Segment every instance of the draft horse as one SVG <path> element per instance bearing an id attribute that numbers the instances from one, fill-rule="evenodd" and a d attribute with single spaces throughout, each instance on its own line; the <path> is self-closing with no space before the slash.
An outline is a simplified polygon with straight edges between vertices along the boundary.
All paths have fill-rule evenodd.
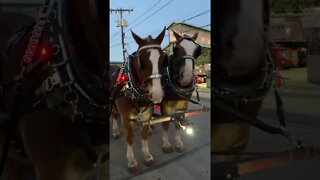
<path id="1" fill-rule="evenodd" d="M 247 117 L 256 118 L 262 104 L 264 97 L 271 87 L 272 82 L 273 64 L 267 51 L 269 16 L 269 9 L 268 0 L 250 1 L 252 0 L 222 1 L 217 0 L 214 5 L 214 13 L 213 20 L 215 24 L 213 31 L 213 37 L 214 41 L 213 50 L 213 58 L 212 65 L 213 69 L 212 96 L 213 100 L 211 132 L 212 152 L 213 163 L 240 159 L 240 155 L 236 155 L 232 156 L 228 155 L 224 156 L 214 154 L 218 152 L 234 152 L 240 154 L 244 152 L 249 140 L 250 132 L 250 125 L 242 121 L 236 116 L 230 113 L 224 108 L 216 106 L 214 102 L 221 102 Z"/>
<path id="2" fill-rule="evenodd" d="M 165 27 L 162 32 L 154 39 L 150 35 L 146 38 L 142 38 L 132 32 L 132 35 L 135 41 L 138 45 L 138 48 L 136 52 L 129 56 L 122 72 L 118 70 L 114 67 L 110 66 L 111 79 L 118 80 L 112 84 L 115 84 L 112 94 L 115 99 L 116 111 L 113 111 L 113 135 L 117 137 L 119 134 L 116 118 L 117 118 L 116 113 L 118 112 L 121 116 L 123 126 L 124 126 L 127 148 L 128 170 L 133 173 L 139 169 L 138 163 L 136 160 L 133 149 L 134 137 L 133 127 L 135 123 L 150 121 L 153 114 L 153 105 L 161 102 L 164 95 L 161 79 L 163 71 L 163 67 L 166 56 L 163 52 L 160 46 L 163 40 L 165 33 Z M 149 150 L 147 139 L 149 135 L 149 126 L 142 126 L 141 127 L 142 149 L 145 165 L 150 166 L 154 164 L 155 160 Z M 125 80 L 121 80 L 121 77 L 125 77 Z M 118 72 L 120 73 L 111 73 L 113 72 Z"/>
<path id="3" fill-rule="evenodd" d="M 26 168 L 30 166 L 34 168 L 37 180 L 85 180 L 94 173 L 104 179 L 108 178 L 108 170 L 109 136 L 107 119 L 108 115 L 107 110 L 110 96 L 108 79 L 106 75 L 108 71 L 107 52 L 107 40 L 106 5 L 104 1 L 90 0 L 46 0 L 42 11 L 37 19 L 25 15 L 14 13 L 0 13 L 0 20 L 0 103 L 1 111 L 9 115 L 2 121 L 0 127 L 0 141 L 2 156 L 0 167 L 1 172 L 6 164 L 8 179 L 23 179 Z"/>
<path id="4" fill-rule="evenodd" d="M 172 54 L 169 58 L 166 64 L 166 68 L 164 77 L 165 85 L 165 96 L 161 103 L 161 115 L 168 115 L 174 111 L 182 113 L 186 111 L 188 107 L 189 100 L 190 100 L 195 89 L 195 83 L 194 70 L 195 60 L 201 53 L 201 46 L 195 42 L 198 36 L 198 32 L 191 37 L 187 35 L 180 36 L 179 34 L 173 31 L 173 33 L 176 39 L 175 46 Z M 168 136 L 168 131 L 170 123 L 169 121 L 161 123 L 163 128 L 162 139 L 163 141 L 162 146 L 162 150 L 166 153 L 173 152 Z M 185 123 L 178 121 L 175 125 L 176 130 L 175 133 L 175 148 L 177 152 L 184 152 L 185 148 L 180 136 L 181 125 Z"/>

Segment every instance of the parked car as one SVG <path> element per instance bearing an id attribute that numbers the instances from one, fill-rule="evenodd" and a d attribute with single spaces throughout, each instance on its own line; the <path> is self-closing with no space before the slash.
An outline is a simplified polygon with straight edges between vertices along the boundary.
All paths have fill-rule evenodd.
<path id="1" fill-rule="evenodd" d="M 299 60 L 298 65 L 299 67 L 303 67 L 306 66 L 307 62 L 308 48 L 308 42 L 306 41 L 301 40 L 299 41 L 294 41 L 282 40 L 273 41 L 273 42 L 283 47 L 294 49 L 298 51 L 298 56 Z"/>
<path id="2" fill-rule="evenodd" d="M 206 76 L 204 75 L 195 75 L 196 82 L 199 83 L 206 83 Z"/>
<path id="3" fill-rule="evenodd" d="M 202 67 L 196 66 L 194 70 L 195 78 L 197 83 L 206 83 L 206 71 L 204 67 Z"/>
<path id="4" fill-rule="evenodd" d="M 283 47 L 275 43 L 269 43 L 269 50 L 271 54 L 275 61 L 275 65 L 281 69 L 288 69 L 292 67 L 297 67 L 299 62 L 299 57 L 298 52 L 297 50 L 285 47 Z"/>

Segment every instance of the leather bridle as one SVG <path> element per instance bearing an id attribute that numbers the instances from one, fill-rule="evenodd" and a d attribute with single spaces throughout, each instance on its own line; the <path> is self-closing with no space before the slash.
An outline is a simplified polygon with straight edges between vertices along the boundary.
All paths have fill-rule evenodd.
<path id="1" fill-rule="evenodd" d="M 144 79 L 142 80 L 142 84 L 138 84 L 135 79 L 133 75 L 133 71 L 132 66 L 133 66 L 132 61 L 134 60 L 138 60 L 139 62 L 140 55 L 140 51 L 148 49 L 160 49 L 161 51 L 161 46 L 156 44 L 157 45 L 147 45 L 140 47 L 137 51 L 137 52 L 132 55 L 130 55 L 126 63 L 124 71 L 128 78 L 127 83 L 123 91 L 128 94 L 134 99 L 141 101 L 151 101 L 151 98 L 146 88 L 146 82 L 149 80 L 155 79 L 159 79 L 163 76 L 160 73 L 152 74 Z"/>

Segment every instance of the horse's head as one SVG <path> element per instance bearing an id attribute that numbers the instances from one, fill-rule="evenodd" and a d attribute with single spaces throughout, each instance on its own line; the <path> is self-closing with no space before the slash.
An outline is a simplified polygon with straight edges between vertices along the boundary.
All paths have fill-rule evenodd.
<path id="1" fill-rule="evenodd" d="M 213 22 L 215 22 L 215 28 L 213 28 L 214 40 L 214 50 L 215 58 L 213 63 L 217 63 L 227 70 L 229 74 L 229 76 L 238 77 L 244 76 L 253 71 L 265 56 L 266 49 L 267 29 L 269 18 L 268 0 L 224 0 L 215 2 L 214 11 Z"/>
<path id="2" fill-rule="evenodd" d="M 189 85 L 193 82 L 194 76 L 193 72 L 194 68 L 194 61 L 201 53 L 201 46 L 196 43 L 195 40 L 197 39 L 198 33 L 197 33 L 191 37 L 186 35 L 182 36 L 181 36 L 177 33 L 173 31 L 173 33 L 177 41 L 177 43 L 176 41 L 173 54 L 174 53 L 175 58 L 172 59 L 177 62 L 173 62 L 175 66 L 178 79 L 178 83 L 179 82 L 181 86 L 185 86 Z"/>
<path id="3" fill-rule="evenodd" d="M 138 83 L 147 90 L 150 95 L 151 99 L 154 103 L 161 103 L 164 93 L 161 82 L 161 75 L 163 71 L 163 66 L 165 58 L 166 58 L 160 46 L 163 40 L 165 33 L 165 27 L 162 32 L 154 39 L 150 36 L 143 39 L 131 31 L 134 39 L 138 45 L 138 49 L 135 54 L 132 60 L 132 65 L 137 78 Z"/>

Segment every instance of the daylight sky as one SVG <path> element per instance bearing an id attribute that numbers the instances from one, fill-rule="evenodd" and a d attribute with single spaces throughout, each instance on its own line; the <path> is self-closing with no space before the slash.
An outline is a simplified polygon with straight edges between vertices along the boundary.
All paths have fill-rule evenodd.
<path id="1" fill-rule="evenodd" d="M 143 38 L 144 38 L 150 35 L 154 38 L 163 30 L 164 26 L 168 26 L 174 21 L 179 22 L 184 21 L 187 23 L 210 30 L 211 25 L 210 22 L 210 0 L 110 0 L 110 8 L 114 9 L 118 8 L 133 9 L 130 13 L 124 12 L 122 17 L 128 21 L 128 27 L 125 27 L 125 43 L 127 43 L 126 48 L 130 54 L 137 50 L 137 46 L 132 37 L 130 30 L 131 29 L 138 35 Z M 121 36 L 120 29 L 117 25 L 116 21 L 120 18 L 120 15 L 115 13 L 110 13 L 110 38 L 109 42 L 110 48 L 110 61 L 123 62 L 122 53 Z M 168 31 L 166 31 L 166 35 L 162 43 L 162 47 L 166 46 L 169 42 L 168 37 Z"/>

